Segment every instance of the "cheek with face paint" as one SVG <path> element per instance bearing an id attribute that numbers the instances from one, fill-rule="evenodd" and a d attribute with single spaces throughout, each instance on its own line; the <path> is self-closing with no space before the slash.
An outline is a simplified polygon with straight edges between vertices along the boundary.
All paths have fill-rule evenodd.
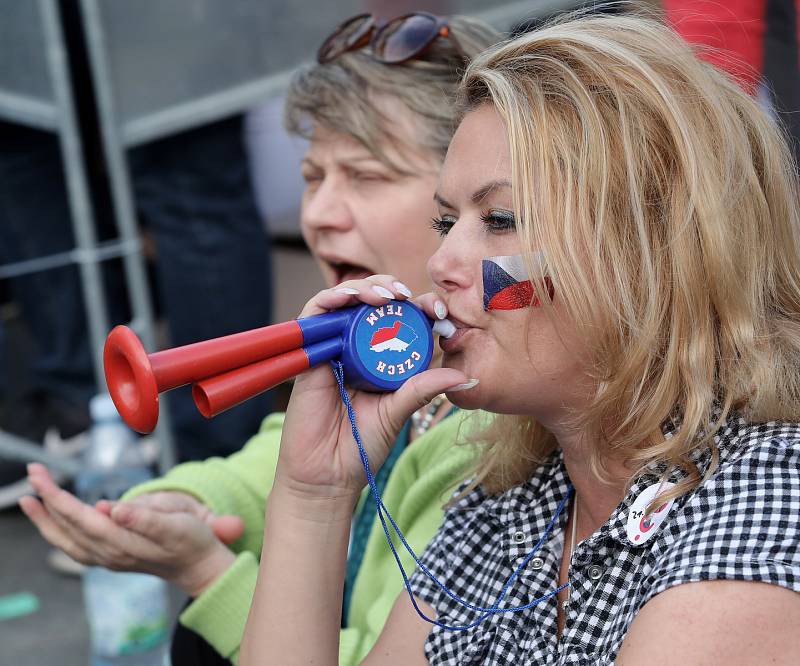
<path id="1" fill-rule="evenodd" d="M 482 260 L 483 294 L 483 311 L 498 310 L 512 310 L 530 307 L 538 307 L 540 304 L 532 285 L 522 255 L 511 255 L 507 256 L 495 256 Z M 553 294 L 553 288 L 549 277 L 544 277 L 544 288 L 552 300 Z M 541 251 L 534 254 L 534 261 L 541 267 L 544 263 L 544 256 Z"/>

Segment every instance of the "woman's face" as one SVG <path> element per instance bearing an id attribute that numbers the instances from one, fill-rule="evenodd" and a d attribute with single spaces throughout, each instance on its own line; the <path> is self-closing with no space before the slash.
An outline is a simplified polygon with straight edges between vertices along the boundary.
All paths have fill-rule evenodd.
<path id="1" fill-rule="evenodd" d="M 512 198 L 510 153 L 505 125 L 492 106 L 484 105 L 466 115 L 452 141 L 441 174 L 436 196 L 440 231 L 444 241 L 428 263 L 429 273 L 435 284 L 434 290 L 447 306 L 450 318 L 460 330 L 451 339 L 439 341 L 444 353 L 443 366 L 460 369 L 469 377 L 478 378 L 481 382 L 473 389 L 452 395 L 453 402 L 463 407 L 488 409 L 500 413 L 532 415 L 546 425 L 562 419 L 565 407 L 577 407 L 586 397 L 587 381 L 579 360 L 583 350 L 566 320 L 556 287 L 551 312 L 542 307 L 485 311 L 483 305 L 482 260 L 494 256 L 519 255 L 523 249 L 516 232 Z"/>
<path id="2" fill-rule="evenodd" d="M 301 210 L 301 225 L 304 238 L 318 263 L 327 285 L 375 274 L 393 274 L 416 293 L 430 291 L 430 284 L 426 271 L 426 262 L 439 245 L 439 238 L 430 230 L 430 221 L 436 212 L 432 197 L 436 186 L 440 162 L 432 155 L 411 154 L 407 149 L 401 156 L 387 147 L 387 153 L 415 174 L 410 176 L 401 175 L 388 168 L 354 138 L 317 127 L 302 165 L 302 173 L 306 183 Z M 399 116 L 395 130 L 409 135 L 405 146 L 414 145 L 414 133 L 408 120 Z"/>

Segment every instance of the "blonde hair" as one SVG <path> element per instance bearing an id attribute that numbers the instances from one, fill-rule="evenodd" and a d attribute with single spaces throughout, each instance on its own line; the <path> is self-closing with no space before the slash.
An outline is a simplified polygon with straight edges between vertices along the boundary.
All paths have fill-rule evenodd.
<path id="1" fill-rule="evenodd" d="M 492 103 L 503 119 L 510 140 L 514 202 L 522 244 L 527 250 L 544 249 L 554 289 L 590 347 L 590 368 L 595 388 L 590 408 L 575 420 L 600 442 L 591 454 L 594 471 L 604 477 L 603 459 L 618 458 L 637 464 L 639 472 L 657 463 L 681 467 L 690 475 L 669 494 L 676 497 L 702 481 L 691 455 L 703 446 L 712 450 L 711 474 L 718 456 L 713 436 L 733 412 L 749 421 L 800 420 L 800 266 L 797 177 L 785 139 L 759 106 L 725 75 L 699 59 L 672 31 L 657 22 L 634 17 L 589 17 L 558 22 L 490 49 L 472 62 L 460 92 L 465 110 Z M 557 445 L 550 434 L 531 418 L 499 416 L 482 437 L 487 443 L 475 480 L 493 493 L 524 481 Z M 669 422 L 678 426 L 670 438 L 662 430 Z"/>
<path id="2" fill-rule="evenodd" d="M 419 129 L 415 148 L 430 152 L 442 161 L 458 121 L 458 114 L 453 99 L 469 60 L 501 38 L 500 33 L 479 20 L 463 16 L 448 17 L 451 37 L 437 38 L 425 52 L 418 57 L 401 64 L 384 64 L 372 58 L 368 49 L 347 52 L 328 63 L 308 65 L 297 71 L 289 86 L 285 108 L 285 124 L 289 132 L 309 138 L 316 126 L 351 136 L 388 167 L 401 173 L 410 173 L 413 169 L 390 158 L 385 148 L 388 142 L 403 150 L 406 137 L 396 134 L 397 119 L 386 115 L 387 102 L 393 106 L 398 102 L 413 113 Z"/>

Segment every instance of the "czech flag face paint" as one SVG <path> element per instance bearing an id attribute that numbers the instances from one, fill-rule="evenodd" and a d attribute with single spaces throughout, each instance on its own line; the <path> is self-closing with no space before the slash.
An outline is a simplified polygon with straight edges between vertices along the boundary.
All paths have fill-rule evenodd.
<path id="1" fill-rule="evenodd" d="M 482 260 L 483 292 L 483 311 L 498 310 L 511 310 L 525 308 L 531 306 L 537 307 L 539 303 L 532 285 L 522 255 L 511 255 L 490 257 Z M 540 267 L 544 266 L 544 255 L 541 251 L 533 254 L 534 263 Z M 552 299 L 552 287 L 549 278 L 545 277 L 545 287 Z"/>

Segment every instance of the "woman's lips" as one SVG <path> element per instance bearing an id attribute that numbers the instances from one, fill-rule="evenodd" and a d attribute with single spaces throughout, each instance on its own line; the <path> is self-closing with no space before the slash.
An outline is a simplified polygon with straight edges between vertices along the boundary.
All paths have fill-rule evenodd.
<path id="1" fill-rule="evenodd" d="M 463 348 L 465 336 L 467 336 L 473 329 L 471 328 L 458 326 L 453 335 L 447 338 L 443 337 L 439 337 L 439 345 L 443 352 L 448 353 L 453 353 L 458 351 Z"/>
<path id="2" fill-rule="evenodd" d="M 330 266 L 334 272 L 335 280 L 336 284 L 351 280 L 356 280 L 365 278 L 375 274 L 371 270 L 358 265 L 342 263 L 329 263 Z"/>

